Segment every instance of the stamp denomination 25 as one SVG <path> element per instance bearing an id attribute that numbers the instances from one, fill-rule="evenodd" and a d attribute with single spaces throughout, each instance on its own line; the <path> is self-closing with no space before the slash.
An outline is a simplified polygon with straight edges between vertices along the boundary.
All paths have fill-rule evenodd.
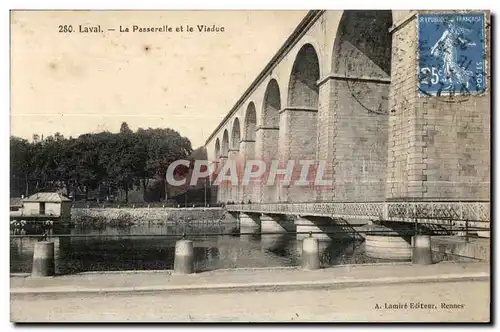
<path id="1" fill-rule="evenodd" d="M 455 13 L 453 14 L 419 14 L 418 19 L 418 37 L 419 45 L 418 50 L 419 54 L 418 65 L 418 88 L 421 96 L 442 96 L 446 95 L 451 97 L 457 95 L 463 96 L 478 95 L 484 93 L 486 89 L 485 76 L 485 13 Z"/>

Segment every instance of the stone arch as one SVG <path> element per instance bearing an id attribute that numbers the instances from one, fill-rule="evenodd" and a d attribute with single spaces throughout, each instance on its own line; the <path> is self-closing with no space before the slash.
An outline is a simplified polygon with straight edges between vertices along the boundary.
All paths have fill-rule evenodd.
<path id="1" fill-rule="evenodd" d="M 297 54 L 293 65 L 288 88 L 288 98 L 287 105 L 290 107 L 305 107 L 314 109 L 318 109 L 319 89 L 317 82 L 320 78 L 320 70 L 319 59 L 316 50 L 311 44 L 308 43 L 303 45 Z"/>
<path id="2" fill-rule="evenodd" d="M 329 158 L 334 164 L 332 173 L 336 176 L 335 183 L 335 199 L 347 200 L 358 199 L 383 200 L 385 196 L 385 185 L 387 158 L 388 126 L 388 107 L 391 67 L 391 49 L 392 39 L 389 30 L 393 24 L 391 11 L 371 10 L 349 10 L 342 13 L 333 45 L 330 79 L 322 83 L 329 91 L 330 99 L 336 102 L 329 107 L 329 118 L 335 118 L 335 122 L 331 123 L 335 139 L 331 139 L 333 146 L 324 146 L 318 149 L 320 155 L 326 155 L 328 151 L 333 151 Z"/>
<path id="3" fill-rule="evenodd" d="M 279 127 L 279 113 L 281 109 L 281 98 L 279 85 L 275 79 L 271 79 L 268 84 L 264 95 L 262 115 L 262 125 L 266 127 Z"/>
<path id="4" fill-rule="evenodd" d="M 332 59 L 332 72 L 342 75 L 350 76 L 385 77 L 390 77 L 391 65 L 391 49 L 392 39 L 389 30 L 392 25 L 392 12 L 389 10 L 375 10 L 371 11 L 361 10 L 349 10 L 344 12 L 339 23 L 335 40 Z"/>
<path id="5" fill-rule="evenodd" d="M 255 138 L 256 134 L 255 132 L 256 128 L 256 113 L 255 104 L 251 101 L 248 106 L 245 114 L 244 127 L 243 139 L 246 141 L 255 141 L 256 137 Z"/>
<path id="6" fill-rule="evenodd" d="M 215 144 L 215 150 L 214 154 L 216 160 L 217 159 L 220 157 L 221 151 L 220 142 L 219 138 L 217 138 Z"/>
<path id="7" fill-rule="evenodd" d="M 221 147 L 221 162 L 219 166 L 220 167 L 219 172 L 223 168 L 226 163 L 229 156 L 229 152 L 230 144 L 228 130 L 224 129 Z M 231 200 L 231 196 L 230 187 L 226 181 L 221 181 L 218 187 L 218 201 L 221 202 L 226 203 Z M 217 176 L 221 176 L 220 172 Z"/>
<path id="8" fill-rule="evenodd" d="M 280 89 L 277 81 L 273 78 L 267 84 L 263 100 L 261 116 L 261 124 L 257 130 L 257 156 L 267 164 L 267 170 L 269 170 L 272 161 L 278 159 L 279 154 L 280 120 L 280 113 L 282 106 Z M 277 198 L 277 183 L 270 185 L 265 185 L 262 183 L 259 189 L 259 196 L 262 202 L 274 202 Z M 266 181 L 268 177 L 264 176 L 262 180 Z"/>
<path id="9" fill-rule="evenodd" d="M 296 54 L 290 73 L 287 95 L 287 106 L 281 110 L 280 121 L 284 126 L 280 128 L 279 153 L 279 159 L 282 166 L 292 159 L 297 165 L 300 160 L 316 161 L 317 133 L 317 117 L 319 102 L 319 89 L 318 82 L 320 78 L 320 63 L 318 54 L 312 43 L 304 43 Z M 307 186 L 283 185 L 280 180 L 277 187 L 277 196 L 278 201 L 294 202 L 314 200 L 314 185 Z M 300 167 L 294 167 L 292 174 L 292 181 L 298 180 L 300 176 Z"/>
<path id="10" fill-rule="evenodd" d="M 287 55 L 287 60 L 282 62 L 282 68 L 279 72 L 283 72 L 282 77 L 280 77 L 278 73 L 272 75 L 277 80 L 281 90 L 281 98 L 283 108 L 287 106 L 289 91 L 291 82 L 290 77 L 298 55 L 306 45 L 312 46 L 314 49 L 318 58 L 319 70 L 319 74 L 320 80 L 325 74 L 324 70 L 330 69 L 325 67 L 324 66 L 326 59 L 325 53 L 323 50 L 324 46 L 313 36 L 306 33 Z M 330 48 L 326 54 L 331 55 Z"/>
<path id="11" fill-rule="evenodd" d="M 229 137 L 227 129 L 225 129 L 223 135 L 221 150 L 221 157 L 226 157 L 228 156 L 229 148 Z"/>
<path id="12" fill-rule="evenodd" d="M 236 163 L 237 167 L 239 167 L 241 162 L 240 158 L 241 156 L 239 151 L 240 149 L 241 134 L 239 117 L 235 117 L 231 128 L 230 149 L 228 155 L 228 159 L 232 162 Z M 240 186 L 234 183 L 228 183 L 226 189 L 227 197 L 228 201 L 235 202 L 239 202 L 239 188 Z"/>
<path id="13" fill-rule="evenodd" d="M 257 116 L 254 102 L 250 102 L 247 107 L 244 120 L 243 139 L 240 145 L 240 153 L 244 161 L 253 160 L 255 156 L 256 131 L 257 127 Z M 251 201 L 256 202 L 258 201 L 258 195 L 255 188 L 259 187 L 252 181 L 245 186 L 240 186 L 239 200 L 240 199 L 245 202 Z"/>
<path id="14" fill-rule="evenodd" d="M 236 117 L 234 120 L 232 128 L 231 139 L 231 149 L 234 150 L 239 150 L 240 148 L 241 134 L 240 127 L 240 123 L 239 118 Z"/>
<path id="15" fill-rule="evenodd" d="M 215 143 L 214 152 L 214 157 L 212 161 L 215 165 L 217 167 L 221 155 L 221 151 L 220 140 L 217 136 Z M 214 201 L 216 202 L 220 202 L 219 189 L 218 187 L 213 184 L 213 178 L 209 176 L 211 194 L 211 198 L 216 200 Z M 217 173 L 217 169 L 213 169 L 216 171 Z"/>

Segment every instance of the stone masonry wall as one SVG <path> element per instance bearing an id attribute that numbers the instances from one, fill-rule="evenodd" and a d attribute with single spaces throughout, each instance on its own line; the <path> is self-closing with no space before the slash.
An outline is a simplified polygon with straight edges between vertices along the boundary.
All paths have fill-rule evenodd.
<path id="1" fill-rule="evenodd" d="M 415 92 L 417 81 L 415 64 L 416 64 L 417 39 L 416 30 L 411 24 L 406 24 L 393 33 L 392 48 L 391 77 L 391 84 L 389 98 L 389 126 L 388 149 L 388 161 L 386 193 L 387 198 L 404 197 L 408 195 L 408 159 L 411 154 L 409 148 L 413 149 L 416 147 L 410 145 L 410 140 L 407 135 L 412 129 L 412 124 L 410 118 L 414 112 L 414 108 L 416 96 Z"/>
<path id="2" fill-rule="evenodd" d="M 294 170 L 292 174 L 290 186 L 285 186 L 278 184 L 279 190 L 278 201 L 283 202 L 301 202 L 314 201 L 316 197 L 313 184 L 301 186 L 293 185 L 299 179 L 302 167 L 299 163 L 300 160 L 307 160 L 316 161 L 316 151 L 317 109 L 309 109 L 305 108 L 289 109 L 283 110 L 280 115 L 280 153 L 279 157 L 281 168 L 284 168 L 289 160 L 295 161 Z M 314 178 L 309 177 L 308 180 L 313 182 Z"/>
<path id="3" fill-rule="evenodd" d="M 276 127 L 265 127 L 259 126 L 256 132 L 256 139 L 258 143 L 256 145 L 255 159 L 264 161 L 267 166 L 266 172 L 261 178 L 257 178 L 253 191 L 254 195 L 252 202 L 272 202 L 276 201 L 276 188 L 271 186 L 266 186 L 268 167 L 273 159 L 275 159 L 278 154 L 279 129 Z"/>
<path id="4" fill-rule="evenodd" d="M 333 105 L 335 102 L 334 95 L 334 80 L 328 79 L 319 86 L 319 103 L 317 117 L 317 153 L 316 160 L 325 162 L 325 167 L 322 179 L 333 182 L 334 178 L 334 163 L 335 147 L 334 142 L 336 135 L 336 110 Z M 330 201 L 334 199 L 335 193 L 335 184 L 328 186 L 316 187 L 316 201 Z"/>
<path id="5" fill-rule="evenodd" d="M 348 83 L 344 81 L 337 80 L 334 106 L 336 110 L 336 132 L 334 165 L 335 181 L 335 199 L 345 201 L 355 200 L 368 201 L 379 201 L 384 199 L 385 181 L 387 158 L 387 115 L 374 113 L 379 107 L 381 111 L 387 109 L 386 97 L 388 92 L 388 84 L 380 83 L 354 82 Z M 363 100 L 355 99 L 354 94 L 362 96 Z"/>
<path id="6" fill-rule="evenodd" d="M 387 198 L 468 199 L 489 199 L 490 175 L 490 99 L 489 90 L 482 96 L 463 96 L 445 97 L 419 96 L 417 88 L 418 81 L 417 64 L 417 31 L 416 16 L 413 16 L 408 22 L 398 27 L 393 33 L 392 75 L 389 105 L 390 109 L 389 122 L 388 169 L 386 192 Z M 487 65 L 490 56 L 487 52 Z"/>
<path id="7" fill-rule="evenodd" d="M 226 222 L 237 222 L 234 218 L 222 208 L 184 208 L 180 209 L 172 208 L 72 208 L 71 213 L 71 218 L 72 222 L 78 222 L 83 221 L 87 218 L 103 218 L 106 220 L 115 220 L 125 216 L 135 223 L 146 223 L 149 221 L 188 221 L 207 220 L 212 221 L 223 220 Z"/>

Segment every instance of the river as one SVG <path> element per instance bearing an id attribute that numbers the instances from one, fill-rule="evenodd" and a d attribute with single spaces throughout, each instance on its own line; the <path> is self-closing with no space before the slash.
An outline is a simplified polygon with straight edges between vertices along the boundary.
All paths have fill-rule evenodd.
<path id="1" fill-rule="evenodd" d="M 237 235 L 237 224 L 212 222 L 194 223 L 188 225 L 175 223 L 136 225 L 121 227 L 96 227 L 83 224 L 49 231 L 49 239 L 55 243 L 56 274 L 69 274 L 90 271 L 155 270 L 172 269 L 174 264 L 175 242 L 184 235 L 194 243 L 195 267 L 196 272 L 227 268 L 275 267 L 298 266 L 300 262 L 302 241 L 297 240 L 295 234 L 255 235 Z M 362 241 L 349 239 L 320 242 L 321 262 L 323 267 L 341 264 L 373 263 L 383 261 L 367 257 L 364 253 Z M 22 236 L 17 238 L 11 230 L 10 249 L 10 273 L 31 273 L 34 244 L 39 240 L 32 235 L 42 234 L 41 230 L 27 231 L 32 237 Z"/>

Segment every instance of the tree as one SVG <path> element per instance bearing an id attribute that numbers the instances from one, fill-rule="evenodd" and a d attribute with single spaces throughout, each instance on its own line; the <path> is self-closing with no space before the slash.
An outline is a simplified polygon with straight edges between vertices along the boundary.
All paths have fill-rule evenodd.
<path id="1" fill-rule="evenodd" d="M 149 179 L 154 178 L 162 179 L 164 191 L 161 198 L 167 199 L 167 191 L 165 175 L 168 167 L 173 161 L 180 159 L 186 159 L 192 151 L 191 142 L 186 138 L 181 136 L 177 131 L 170 129 L 151 128 L 145 129 L 139 128 L 136 134 L 137 136 L 136 146 L 137 154 L 141 155 L 141 163 L 138 163 L 137 175 L 142 178 L 144 194 L 146 193 L 146 187 Z"/>
<path id="2" fill-rule="evenodd" d="M 73 143 L 72 147 L 74 150 L 70 156 L 71 160 L 67 163 L 75 168 L 76 172 L 71 172 L 71 179 L 84 190 L 86 199 L 89 199 L 89 191 L 98 188 L 104 176 L 105 170 L 104 170 L 100 161 L 100 153 L 98 146 L 99 134 L 85 134 L 78 137 L 78 139 Z M 68 173 L 66 177 L 67 179 L 69 174 Z"/>
<path id="3" fill-rule="evenodd" d="M 29 180 L 28 176 L 32 170 L 31 168 L 30 155 L 30 145 L 28 141 L 17 137 L 11 136 L 10 141 L 10 171 L 11 179 L 10 184 L 12 196 L 19 196 L 22 194 L 28 195 L 29 191 Z"/>
<path id="4" fill-rule="evenodd" d="M 122 122 L 120 129 L 120 133 L 123 134 L 131 134 L 132 132 L 132 130 L 131 130 L 126 122 Z"/>
<path id="5" fill-rule="evenodd" d="M 35 134 L 33 142 L 14 137 L 10 139 L 11 194 L 29 193 L 44 190 L 65 189 L 67 193 L 76 196 L 76 192 L 85 192 L 85 196 L 88 200 L 90 190 L 100 189 L 104 185 L 109 196 L 113 187 L 125 191 L 125 200 L 128 200 L 128 193 L 135 181 L 141 183 L 144 199 L 153 200 L 159 200 L 166 197 L 166 188 L 165 173 L 170 163 L 178 159 L 185 159 L 192 151 L 191 143 L 187 138 L 183 137 L 175 130 L 157 128 L 139 129 L 135 134 L 124 121 L 118 133 L 103 132 L 96 134 L 89 133 L 81 135 L 77 138 L 66 138 L 59 133 L 41 139 Z M 160 192 L 158 184 L 148 197 L 146 193 L 149 180 L 154 178 L 160 179 L 165 192 Z"/>
<path id="6" fill-rule="evenodd" d="M 102 150 L 102 161 L 106 162 L 105 167 L 106 174 L 109 180 L 111 180 L 117 184 L 125 193 L 125 201 L 128 201 L 128 193 L 133 183 L 135 173 L 134 171 L 133 152 L 134 144 L 133 135 L 128 133 L 120 133 L 111 136 L 103 143 Z"/>

